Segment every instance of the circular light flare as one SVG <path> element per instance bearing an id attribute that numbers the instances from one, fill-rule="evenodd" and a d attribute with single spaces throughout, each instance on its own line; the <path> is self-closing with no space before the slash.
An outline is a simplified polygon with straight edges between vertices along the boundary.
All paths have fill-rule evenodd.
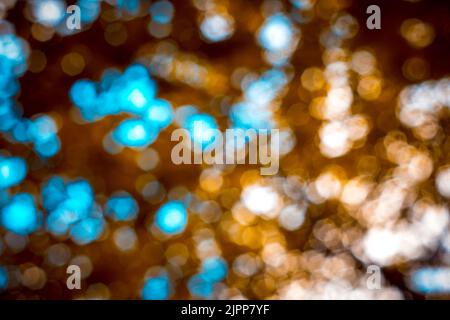
<path id="1" fill-rule="evenodd" d="M 183 232 L 186 226 L 188 221 L 188 217 L 187 212 L 185 206 L 182 202 L 178 201 L 172 201 L 167 203 L 160 207 L 156 214 L 155 220 L 155 224 L 158 229 L 164 233 L 170 235 L 175 235 Z"/>
<path id="2" fill-rule="evenodd" d="M 33 1 L 33 13 L 39 23 L 48 26 L 53 27 L 59 24 L 63 18 L 65 14 L 65 5 L 63 1 L 57 0 L 42 0 L 38 1 Z"/>
<path id="3" fill-rule="evenodd" d="M 446 198 L 450 198 L 450 166 L 447 166 L 440 169 L 437 174 L 435 183 L 438 190 L 441 195 Z"/>
<path id="4" fill-rule="evenodd" d="M 277 192 L 273 188 L 269 186 L 255 185 L 251 185 L 244 189 L 241 196 L 243 203 L 247 209 L 268 219 L 272 219 L 278 216 L 279 212 L 279 208 L 281 204 L 281 199 Z"/>

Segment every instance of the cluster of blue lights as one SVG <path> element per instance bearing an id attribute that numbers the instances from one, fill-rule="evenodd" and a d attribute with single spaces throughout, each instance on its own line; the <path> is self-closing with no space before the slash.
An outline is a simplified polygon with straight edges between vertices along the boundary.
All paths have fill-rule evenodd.
<path id="1" fill-rule="evenodd" d="M 191 139 L 194 143 L 199 145 L 203 149 L 213 146 L 216 139 L 216 134 L 218 127 L 217 123 L 214 117 L 207 114 L 200 113 L 198 114 L 193 114 L 187 117 L 184 123 L 185 128 L 188 130 Z"/>
<path id="2" fill-rule="evenodd" d="M 285 73 L 277 69 L 272 69 L 267 71 L 259 78 L 247 85 L 244 89 L 244 100 L 232 106 L 229 116 L 234 128 L 247 129 L 271 129 L 274 125 L 273 112 L 271 104 L 287 83 L 287 79 Z"/>
<path id="3" fill-rule="evenodd" d="M 69 234 L 75 243 L 82 245 L 90 243 L 98 239 L 103 232 L 105 223 L 101 209 L 94 201 L 94 195 L 91 185 L 85 180 L 81 179 L 66 183 L 61 177 L 55 176 L 48 180 L 42 189 L 42 199 L 43 205 L 49 214 L 47 217 L 47 228 L 53 235 L 62 236 Z"/>
<path id="4" fill-rule="evenodd" d="M 0 189 L 5 189 L 17 185 L 21 183 L 25 177 L 27 173 L 27 167 L 26 163 L 22 158 L 18 157 L 2 157 L 0 154 Z"/>
<path id="5" fill-rule="evenodd" d="M 0 34 L 0 131 L 12 140 L 19 143 L 27 143 L 32 144 L 36 152 L 42 157 L 50 157 L 56 154 L 60 148 L 60 142 L 57 136 L 57 127 L 53 119 L 47 116 L 40 116 L 34 119 L 29 119 L 22 117 L 22 113 L 20 108 L 15 102 L 14 98 L 20 88 L 18 79 L 26 70 L 27 66 L 26 61 L 28 57 L 28 50 L 24 41 L 11 33 Z"/>
<path id="6" fill-rule="evenodd" d="M 152 277 L 146 280 L 142 289 L 141 292 L 142 299 L 147 300 L 165 300 L 169 298 L 170 294 L 170 280 L 167 275 L 163 274 L 163 275 Z"/>
<path id="7" fill-rule="evenodd" d="M 2 227 L 11 232 L 21 235 L 27 235 L 37 230 L 40 225 L 40 214 L 37 209 L 33 196 L 27 193 L 20 193 L 13 196 L 6 205 L 1 208 L 0 217 L 0 223 Z"/>
<path id="8" fill-rule="evenodd" d="M 98 84 L 89 80 L 79 80 L 72 87 L 70 91 L 70 97 L 75 106 L 79 109 L 82 116 L 86 121 L 96 121 L 107 115 L 115 115 L 121 113 L 128 113 L 133 117 L 123 121 L 113 130 L 112 135 L 114 142 L 120 145 L 130 147 L 146 147 L 155 141 L 160 131 L 170 125 L 173 119 L 173 110 L 171 105 L 168 101 L 156 98 L 157 87 L 155 81 L 150 76 L 146 68 L 138 63 L 129 67 L 121 74 L 115 70 L 107 70 Z"/>
<path id="9" fill-rule="evenodd" d="M 414 271 L 411 276 L 412 287 L 420 293 L 425 294 L 446 294 L 450 293 L 450 268 L 445 268 L 441 267 L 439 268 L 425 267 Z"/>
<path id="10" fill-rule="evenodd" d="M 118 192 L 110 197 L 107 202 L 105 206 L 105 214 L 111 218 L 116 221 L 130 221 L 136 219 L 137 215 L 138 215 L 139 209 L 138 205 L 135 199 L 131 195 L 126 192 Z"/>
<path id="11" fill-rule="evenodd" d="M 188 288 L 191 294 L 196 297 L 203 298 L 207 299 L 212 297 L 214 290 L 215 285 L 219 282 L 226 278 L 228 271 L 228 267 L 226 262 L 223 258 L 219 257 L 211 257 L 204 260 L 202 264 L 201 269 L 199 273 L 191 277 L 188 282 Z"/>
<path id="12" fill-rule="evenodd" d="M 171 201 L 166 203 L 158 209 L 155 218 L 155 224 L 158 229 L 162 232 L 168 235 L 175 235 L 183 232 L 187 224 L 188 220 L 188 216 L 187 211 L 185 206 L 182 202 L 178 201 Z"/>

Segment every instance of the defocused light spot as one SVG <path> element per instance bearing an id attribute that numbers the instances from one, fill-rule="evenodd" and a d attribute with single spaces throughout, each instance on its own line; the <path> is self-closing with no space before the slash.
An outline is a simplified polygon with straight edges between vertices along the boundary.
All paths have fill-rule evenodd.
<path id="1" fill-rule="evenodd" d="M 70 248 L 66 245 L 62 243 L 58 243 L 51 246 L 47 249 L 47 261 L 53 266 L 62 266 L 66 264 L 69 260 L 71 256 L 71 252 Z"/>
<path id="2" fill-rule="evenodd" d="M 72 228 L 70 232 L 72 238 L 74 242 L 80 245 L 84 245 L 92 242 L 100 237 L 104 229 L 104 223 L 102 220 L 95 218 L 86 218 L 76 223 Z"/>
<path id="3" fill-rule="evenodd" d="M 4 238 L 5 243 L 10 251 L 14 253 L 18 253 L 23 251 L 27 246 L 28 242 L 28 237 L 24 235 L 17 234 L 12 232 L 7 232 Z"/>
<path id="4" fill-rule="evenodd" d="M 186 120 L 186 127 L 190 134 L 190 137 L 193 142 L 199 144 L 202 148 L 206 148 L 213 144 L 215 140 L 215 132 L 218 127 L 215 118 L 207 114 L 195 114 L 190 116 Z"/>
<path id="5" fill-rule="evenodd" d="M 299 229 L 302 225 L 305 219 L 306 206 L 290 205 L 283 208 L 280 212 L 278 219 L 280 224 L 283 228 L 287 230 L 292 231 Z"/>
<path id="6" fill-rule="evenodd" d="M 368 51 L 358 51 L 352 54 L 351 66 L 354 71 L 361 75 L 369 75 L 373 73 L 375 69 L 375 66 L 376 60 L 373 54 Z"/>
<path id="7" fill-rule="evenodd" d="M 85 67 L 85 61 L 82 55 L 78 53 L 74 52 L 68 54 L 64 56 L 61 62 L 61 67 L 64 73 L 69 74 L 67 75 L 73 76 L 77 75 L 81 73 Z"/>
<path id="8" fill-rule="evenodd" d="M 37 1 L 33 1 L 32 6 L 34 15 L 39 23 L 48 26 L 55 26 L 60 23 L 65 15 L 65 5 L 63 1 L 59 0 L 41 0 Z"/>
<path id="9" fill-rule="evenodd" d="M 403 22 L 400 30 L 403 37 L 407 40 L 410 45 L 414 47 L 421 48 L 428 46 L 433 41 L 435 36 L 433 26 L 418 19 L 408 19 Z"/>
<path id="10" fill-rule="evenodd" d="M 216 13 L 214 14 L 207 14 L 201 23 L 200 28 L 203 36 L 208 40 L 212 42 L 217 42 L 225 40 L 231 37 L 234 31 L 234 21 L 232 17 L 226 14 L 220 13 Z"/>
<path id="11" fill-rule="evenodd" d="M 148 109 L 145 112 L 143 118 L 153 124 L 158 126 L 158 128 L 162 129 L 167 127 L 172 121 L 174 116 L 173 114 L 173 110 L 171 105 L 168 101 L 160 99 L 154 99 Z"/>
<path id="12" fill-rule="evenodd" d="M 91 274 L 93 270 L 93 267 L 91 259 L 88 256 L 84 255 L 78 255 L 76 256 L 70 260 L 69 264 L 79 266 L 81 270 L 81 278 L 83 279 L 88 278 Z"/>
<path id="13" fill-rule="evenodd" d="M 36 23 L 32 25 L 31 30 L 32 37 L 39 41 L 43 42 L 48 41 L 53 37 L 55 33 L 55 29 Z"/>
<path id="14" fill-rule="evenodd" d="M 188 287 L 189 291 L 193 296 L 203 298 L 211 298 L 214 290 L 214 283 L 210 281 L 209 282 L 206 278 L 204 274 L 198 274 L 191 277 L 188 282 Z"/>
<path id="15" fill-rule="evenodd" d="M 2 208 L 1 213 L 1 223 L 4 228 L 12 232 L 22 235 L 26 235 L 31 233 L 35 231 L 38 227 L 39 222 L 37 209 L 33 197 L 29 194 L 25 193 L 21 193 L 14 196 L 8 204 Z"/>
<path id="16" fill-rule="evenodd" d="M 185 208 L 184 204 L 178 201 L 172 201 L 165 204 L 159 208 L 156 214 L 155 220 L 155 224 L 158 229 L 165 233 L 170 235 L 177 234 L 183 232 L 186 226 L 188 220 L 186 208 Z"/>
<path id="17" fill-rule="evenodd" d="M 26 269 L 23 273 L 21 279 L 23 285 L 28 288 L 32 290 L 37 290 L 42 289 L 45 285 L 47 281 L 47 277 L 45 271 L 42 269 L 36 266 L 32 266 L 32 267 Z"/>
<path id="18" fill-rule="evenodd" d="M 175 11 L 173 4 L 169 1 L 164 0 L 160 0 L 155 2 L 151 4 L 150 9 L 150 14 L 152 18 L 152 20 L 159 24 L 165 24 L 169 23 L 172 19 Z"/>
<path id="19" fill-rule="evenodd" d="M 445 267 L 440 268 L 424 267 L 426 268 L 421 268 L 414 271 L 411 276 L 412 287 L 420 293 L 425 294 L 448 294 L 450 291 L 450 269 Z"/>
<path id="20" fill-rule="evenodd" d="M 447 166 L 440 169 L 437 174 L 436 179 L 436 185 L 438 190 L 441 195 L 447 198 L 450 198 L 450 167 Z"/>
<path id="21" fill-rule="evenodd" d="M 245 206 L 251 211 L 257 214 L 260 214 L 265 217 L 270 219 L 275 217 L 278 215 L 278 211 L 280 204 L 281 199 L 275 190 L 268 186 L 252 185 L 245 188 L 242 193 L 242 199 Z"/>
<path id="22" fill-rule="evenodd" d="M 16 185 L 21 183 L 25 177 L 27 173 L 27 167 L 26 163 L 23 159 L 19 157 L 15 157 L 3 158 L 0 155 L 0 188 L 8 188 Z"/>
<path id="23" fill-rule="evenodd" d="M 150 144 L 156 139 L 157 133 L 153 130 L 148 127 L 145 122 L 141 120 L 129 119 L 130 120 L 125 120 L 114 130 L 112 135 L 114 140 L 118 143 L 125 146 L 134 147 L 141 147 L 146 146 Z"/>
<path id="24" fill-rule="evenodd" d="M 268 18 L 261 27 L 259 31 L 258 40 L 262 47 L 270 51 L 278 51 L 287 50 L 292 44 L 292 38 L 294 37 L 294 33 L 292 25 L 290 20 L 284 15 L 278 14 Z"/>
<path id="25" fill-rule="evenodd" d="M 215 282 L 223 280 L 227 275 L 227 265 L 225 261 L 221 258 L 219 257 L 214 257 L 210 258 L 207 258 L 207 259 L 203 261 L 201 271 L 204 276 L 208 281 Z"/>
<path id="26" fill-rule="evenodd" d="M 306 70 L 302 73 L 301 80 L 302 86 L 306 89 L 310 91 L 314 91 L 319 90 L 324 86 L 325 82 L 322 71 L 319 68 L 313 67 L 305 69 Z"/>
<path id="27" fill-rule="evenodd" d="M 118 249 L 122 251 L 129 251 L 135 248 L 137 244 L 137 236 L 133 228 L 132 228 L 128 226 L 123 226 L 114 231 L 113 239 L 114 237 L 114 242 Z"/>
<path id="28" fill-rule="evenodd" d="M 201 174 L 199 179 L 200 185 L 205 191 L 211 192 L 215 192 L 219 190 L 222 186 L 223 182 L 223 178 L 221 173 L 219 170 L 215 169 L 205 169 Z"/>
<path id="29" fill-rule="evenodd" d="M 129 194 L 125 192 L 118 192 L 109 198 L 106 204 L 105 209 L 105 213 L 112 218 L 117 221 L 129 221 L 134 219 L 137 217 L 139 209 L 138 205 L 135 199 Z"/>
<path id="30" fill-rule="evenodd" d="M 237 274 L 244 277 L 250 277 L 257 273 L 260 267 L 259 256 L 256 255 L 252 253 L 247 253 L 245 254 L 240 255 L 234 260 L 233 265 L 233 271 Z"/>
<path id="31" fill-rule="evenodd" d="M 367 100 L 374 100 L 378 98 L 381 92 L 381 79 L 378 78 L 373 76 L 365 76 L 367 77 L 362 77 L 358 84 L 357 91 L 358 89 L 358 94 L 363 98 Z"/>
<path id="32" fill-rule="evenodd" d="M 149 33 L 154 37 L 160 39 L 164 38 L 169 36 L 172 30 L 172 24 L 169 23 L 165 24 L 160 24 L 154 21 L 151 21 L 148 26 Z"/>
<path id="33" fill-rule="evenodd" d="M 369 183 L 365 182 L 360 178 L 355 178 L 348 181 L 345 185 L 342 191 L 341 198 L 340 198 L 343 203 L 351 206 L 355 206 L 361 204 L 365 200 L 369 193 L 371 189 L 371 185 Z"/>
<path id="34" fill-rule="evenodd" d="M 417 57 L 413 57 L 406 60 L 403 65 L 402 68 L 403 75 L 409 80 L 412 81 L 416 81 L 426 79 L 429 75 L 429 65 L 427 61 L 421 58 Z"/>
<path id="35" fill-rule="evenodd" d="M 140 168 L 145 171 L 149 171 L 157 167 L 159 163 L 159 156 L 158 152 L 154 149 L 150 148 L 147 148 L 147 149 L 143 151 L 138 155 L 137 159 L 137 163 Z"/>
<path id="36" fill-rule="evenodd" d="M 168 298 L 170 293 L 170 282 L 167 276 L 160 276 L 154 277 L 147 279 L 141 292 L 141 295 L 144 300 L 164 300 Z"/>

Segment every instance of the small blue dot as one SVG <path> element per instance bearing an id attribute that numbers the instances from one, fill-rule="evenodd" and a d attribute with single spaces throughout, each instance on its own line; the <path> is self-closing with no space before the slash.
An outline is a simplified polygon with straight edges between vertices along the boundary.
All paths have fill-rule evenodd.
<path id="1" fill-rule="evenodd" d="M 129 194 L 125 192 L 120 192 L 110 197 L 107 202 L 105 209 L 105 213 L 112 218 L 117 221 L 128 221 L 133 220 L 137 217 L 139 209 L 138 205 L 135 199 Z"/>

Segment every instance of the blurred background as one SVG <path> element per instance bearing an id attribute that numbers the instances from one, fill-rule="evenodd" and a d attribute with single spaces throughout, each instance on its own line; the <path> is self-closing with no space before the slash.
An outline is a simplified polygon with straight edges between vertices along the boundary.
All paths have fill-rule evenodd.
<path id="1" fill-rule="evenodd" d="M 80 0 L 76 1 L 42 0 L 26 1 L 0 0 L 0 299 L 445 299 L 450 297 L 450 249 L 449 216 L 450 180 L 450 8 L 446 1 L 406 0 L 383 1 L 329 0 L 244 1 L 218 0 Z M 280 129 L 280 171 L 274 176 L 260 176 L 259 165 L 175 165 L 171 159 L 171 132 L 177 128 L 190 129 L 195 122 L 211 128 Z M 81 270 L 81 289 L 67 289 L 67 266 L 76 264 Z M 369 5 L 379 5 L 382 29 L 369 30 L 366 26 Z M 80 28 L 70 29 L 66 22 L 80 13 Z M 194 144 L 211 145 L 204 136 L 191 135 Z M 74 14 L 65 10 L 74 4 Z"/>

